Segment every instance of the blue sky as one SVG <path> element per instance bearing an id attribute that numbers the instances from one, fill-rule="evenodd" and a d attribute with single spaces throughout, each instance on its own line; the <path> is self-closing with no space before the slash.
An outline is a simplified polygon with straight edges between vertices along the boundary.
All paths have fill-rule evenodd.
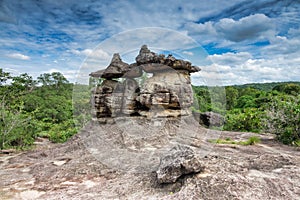
<path id="1" fill-rule="evenodd" d="M 61 71 L 70 81 L 77 81 L 76 74 L 102 68 L 108 63 L 114 51 L 123 51 L 124 57 L 133 62 L 137 46 L 150 42 L 150 46 L 157 50 L 167 50 L 179 53 L 183 57 L 200 65 L 202 71 L 193 75 L 193 84 L 204 84 L 210 79 L 211 83 L 227 85 L 260 82 L 287 81 L 300 81 L 300 0 L 244 0 L 176 1 L 140 0 L 134 1 L 78 0 L 74 1 L 64 0 L 1 0 L 0 5 L 0 67 L 14 74 L 27 73 L 35 77 L 42 73 Z M 193 45 L 189 47 L 189 41 L 193 41 Z M 86 70 L 80 70 L 86 66 L 90 68 Z M 125 51 L 126 47 L 130 48 L 127 53 Z M 204 59 L 208 62 L 197 61 Z M 131 47 L 128 43 L 136 45 Z M 100 60 L 104 62 L 95 62 Z"/>

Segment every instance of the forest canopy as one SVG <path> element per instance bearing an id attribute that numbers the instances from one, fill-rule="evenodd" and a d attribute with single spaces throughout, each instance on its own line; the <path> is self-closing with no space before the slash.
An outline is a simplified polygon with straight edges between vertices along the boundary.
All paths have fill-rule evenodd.
<path id="1" fill-rule="evenodd" d="M 11 74 L 0 69 L 0 94 L 1 98 L 0 111 L 0 149 L 15 147 L 13 148 L 25 148 L 32 145 L 36 137 L 47 137 L 54 142 L 64 142 L 78 131 L 78 128 L 76 128 L 73 116 L 72 99 L 73 84 L 68 81 L 60 72 L 46 73 L 42 74 L 35 79 L 27 73 L 21 74 L 17 76 L 12 76 Z M 87 107 L 89 102 L 84 102 Z"/>

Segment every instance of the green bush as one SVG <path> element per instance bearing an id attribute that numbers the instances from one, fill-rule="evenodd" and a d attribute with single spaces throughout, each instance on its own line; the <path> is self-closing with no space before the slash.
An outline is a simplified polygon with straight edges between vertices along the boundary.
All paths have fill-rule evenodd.
<path id="1" fill-rule="evenodd" d="M 273 90 L 274 90 L 285 93 L 286 94 L 297 96 L 300 92 L 300 85 L 292 83 L 288 83 L 290 84 L 281 84 L 274 87 Z"/>
<path id="2" fill-rule="evenodd" d="M 49 138 L 52 142 L 62 143 L 65 142 L 71 137 L 75 134 L 76 134 L 78 130 L 75 127 L 73 120 L 68 120 L 61 124 L 57 124 L 52 127 L 48 132 Z"/>
<path id="3" fill-rule="evenodd" d="M 239 110 L 241 109 L 235 109 L 230 111 L 226 113 L 226 121 L 224 126 L 224 130 L 233 131 L 242 131 L 257 132 L 261 132 L 261 131 L 263 127 L 261 119 L 263 118 L 263 112 L 258 109 L 254 108 L 246 108 L 246 109 Z"/>
<path id="4" fill-rule="evenodd" d="M 272 133 L 276 134 L 278 139 L 285 144 L 295 144 L 295 142 L 300 140 L 300 96 L 297 97 L 293 96 L 280 95 L 273 98 L 271 102 L 266 109 L 266 113 L 267 117 L 264 122 L 266 131 Z"/>
<path id="5" fill-rule="evenodd" d="M 23 114 L 19 111 L 7 111 L 9 110 L 0 109 L 0 111 L 2 118 L 0 121 L 0 149 L 11 148 L 23 149 L 33 144 L 34 140 L 36 136 L 36 130 L 35 121 L 30 119 L 30 117 L 24 114 Z"/>
<path id="6" fill-rule="evenodd" d="M 223 125 L 224 130 L 233 131 L 267 132 L 276 134 L 279 141 L 285 144 L 300 145 L 300 82 L 289 82 L 285 83 L 252 84 L 250 84 L 239 86 L 226 86 L 226 114 L 222 107 L 222 101 L 212 101 L 212 99 L 222 99 L 218 97 L 218 92 L 209 92 L 216 89 L 205 87 L 193 87 L 196 95 L 201 112 L 214 111 L 218 113 L 225 114 L 226 121 L 224 127 Z M 213 98 L 209 95 L 217 95 Z"/>

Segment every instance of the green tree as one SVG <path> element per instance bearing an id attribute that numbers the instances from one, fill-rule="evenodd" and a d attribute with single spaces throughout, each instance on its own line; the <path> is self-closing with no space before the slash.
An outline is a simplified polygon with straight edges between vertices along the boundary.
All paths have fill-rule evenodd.
<path id="1" fill-rule="evenodd" d="M 292 83 L 288 83 L 290 84 L 281 84 L 274 87 L 273 90 L 274 90 L 285 93 L 286 94 L 297 96 L 300 92 L 300 85 Z"/>
<path id="2" fill-rule="evenodd" d="M 224 89 L 226 89 L 226 109 L 229 110 L 233 109 L 236 106 L 237 102 L 238 94 L 238 90 L 235 88 L 231 86 L 228 86 Z"/>
<path id="3" fill-rule="evenodd" d="M 243 88 L 239 90 L 239 97 L 245 96 L 245 95 L 254 97 L 254 98 L 258 96 L 259 96 L 260 92 L 259 90 L 251 87 L 245 87 L 247 88 Z"/>
<path id="4" fill-rule="evenodd" d="M 203 112 L 207 111 L 211 111 L 211 99 L 209 91 L 207 87 L 205 87 L 193 86 L 193 90 L 195 98 L 197 99 L 197 104 L 199 104 L 194 107 L 197 109 L 199 109 L 199 111 Z"/>
<path id="5" fill-rule="evenodd" d="M 255 98 L 253 96 L 247 95 L 243 95 L 245 96 L 240 96 L 242 97 L 238 98 L 236 108 L 256 108 L 257 106 L 255 102 Z"/>
<path id="6" fill-rule="evenodd" d="M 24 73 L 18 76 L 12 77 L 11 89 L 14 90 L 18 90 L 18 92 L 27 93 L 32 92 L 35 87 L 37 82 L 34 80 L 33 80 L 32 76 L 31 76 L 26 73 Z"/>
<path id="7" fill-rule="evenodd" d="M 15 110 L 9 109 L 6 108 L 2 105 L 0 109 L 0 113 L 1 117 L 0 122 L 0 149 L 2 149 L 13 146 L 21 148 L 25 146 L 31 145 L 34 141 L 35 136 L 33 131 L 35 127 L 32 127 L 30 121 L 32 119 L 28 116 L 23 114 L 22 112 L 22 108 L 19 108 L 19 110 Z"/>
<path id="8" fill-rule="evenodd" d="M 226 113 L 226 122 L 224 126 L 224 130 L 233 131 L 245 131 L 256 132 L 260 132 L 263 128 L 262 118 L 264 117 L 264 112 L 256 108 L 248 108 L 244 109 L 235 109 L 230 111 Z"/>
<path id="9" fill-rule="evenodd" d="M 53 79 L 53 84 L 55 87 L 57 89 L 65 85 L 66 84 L 70 83 L 69 82 L 60 72 L 53 72 L 52 74 L 51 72 L 52 81 Z"/>
<path id="10" fill-rule="evenodd" d="M 53 83 L 52 79 L 51 78 L 51 74 L 49 73 L 46 73 L 42 74 L 37 78 L 38 82 L 42 84 L 44 86 L 52 85 Z"/>
<path id="11" fill-rule="evenodd" d="M 6 83 L 7 80 L 11 79 L 11 76 L 9 72 L 4 72 L 2 68 L 0 68 L 0 86 L 1 86 Z"/>

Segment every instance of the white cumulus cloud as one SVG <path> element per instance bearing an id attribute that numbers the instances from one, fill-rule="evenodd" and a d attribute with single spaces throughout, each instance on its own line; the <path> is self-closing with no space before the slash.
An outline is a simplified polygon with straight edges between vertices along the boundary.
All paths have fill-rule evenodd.
<path id="1" fill-rule="evenodd" d="M 8 57 L 21 60 L 30 60 L 30 57 L 29 56 L 18 53 L 13 53 L 11 54 L 7 54 L 7 58 Z"/>
<path id="2" fill-rule="evenodd" d="M 92 50 L 94 49 L 90 49 L 78 50 L 74 49 L 70 50 L 70 52 L 76 55 L 87 57 L 94 58 L 98 59 L 96 58 L 106 59 L 112 57 L 107 52 L 101 49 L 97 48 L 96 49 Z"/>
<path id="3" fill-rule="evenodd" d="M 209 55 L 208 57 L 211 61 L 220 65 L 237 65 L 241 64 L 251 58 L 252 58 L 252 55 L 248 52 L 240 52 L 236 53 L 228 52 L 229 53 L 219 54 Z"/>

